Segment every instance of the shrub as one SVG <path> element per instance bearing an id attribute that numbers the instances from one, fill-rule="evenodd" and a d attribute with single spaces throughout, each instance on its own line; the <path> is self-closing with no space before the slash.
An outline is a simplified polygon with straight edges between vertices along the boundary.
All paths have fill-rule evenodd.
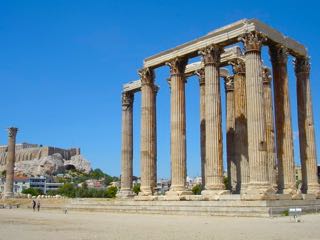
<path id="1" fill-rule="evenodd" d="M 197 195 L 201 195 L 202 187 L 200 184 L 196 184 L 198 185 L 193 186 L 192 190 L 193 194 Z"/>
<path id="2" fill-rule="evenodd" d="M 133 187 L 133 192 L 138 195 L 138 194 L 141 190 L 140 189 L 140 184 L 135 184 Z"/>
<path id="3" fill-rule="evenodd" d="M 41 195 L 44 193 L 39 189 L 33 188 L 30 188 L 22 190 L 22 193 L 25 194 L 31 194 L 32 196 L 36 196 Z"/>
<path id="4" fill-rule="evenodd" d="M 112 186 L 108 188 L 107 187 L 106 196 L 108 198 L 115 198 L 116 196 L 117 191 L 118 191 L 117 187 L 113 186 Z"/>

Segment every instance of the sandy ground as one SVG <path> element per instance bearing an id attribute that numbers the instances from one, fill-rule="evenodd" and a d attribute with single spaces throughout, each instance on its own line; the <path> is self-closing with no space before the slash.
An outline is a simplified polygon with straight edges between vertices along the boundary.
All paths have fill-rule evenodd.
<path id="1" fill-rule="evenodd" d="M 256 240 L 265 239 L 271 240 L 288 239 L 293 240 L 297 239 L 320 240 L 320 214 L 314 215 L 306 215 L 302 216 L 302 222 L 296 223 L 288 217 L 270 218 L 261 218 L 190 216 L 150 215 L 139 214 L 83 212 L 69 212 L 65 215 L 62 211 L 54 210 L 45 210 L 33 213 L 31 209 L 0 209 L 0 240 L 13 240 L 17 239 L 32 240 L 67 240 L 75 239 L 79 240 L 90 239 L 133 239 L 137 240 L 154 239 L 211 239 L 227 240 L 252 239 Z"/>

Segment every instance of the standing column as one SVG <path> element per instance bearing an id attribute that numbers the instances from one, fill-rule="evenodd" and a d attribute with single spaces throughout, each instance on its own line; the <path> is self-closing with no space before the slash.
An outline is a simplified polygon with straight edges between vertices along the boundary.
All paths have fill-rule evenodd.
<path id="1" fill-rule="evenodd" d="M 134 194 L 132 191 L 132 187 L 133 165 L 133 109 L 134 93 L 130 92 L 123 92 L 122 95 L 122 150 L 121 173 L 121 187 L 120 191 L 116 196 L 124 198 L 134 196 Z"/>
<path id="2" fill-rule="evenodd" d="M 235 143 L 234 147 L 235 155 L 235 159 L 237 167 L 237 178 L 236 193 L 245 192 L 247 187 L 249 183 L 250 176 L 249 172 L 248 149 L 247 119 L 246 96 L 246 89 L 245 68 L 245 64 L 243 59 L 236 59 L 229 63 L 233 66 L 234 80 L 234 87 L 235 109 L 235 135 L 234 139 Z"/>
<path id="3" fill-rule="evenodd" d="M 234 150 L 235 140 L 234 142 L 235 126 L 235 121 L 234 104 L 235 106 L 234 97 L 234 78 L 233 76 L 229 76 L 225 78 L 226 105 L 226 133 L 227 137 L 226 141 L 227 155 L 227 170 L 229 182 L 229 187 L 228 185 L 229 190 L 230 190 L 235 193 L 236 192 L 237 182 L 237 165 L 235 159 Z"/>
<path id="4" fill-rule="evenodd" d="M 176 58 L 167 63 L 170 68 L 171 103 L 171 184 L 170 191 L 166 193 L 169 195 L 181 195 L 190 194 L 190 192 L 186 190 L 186 127 L 185 104 L 185 78 L 184 73 L 187 62 L 187 59 Z"/>
<path id="5" fill-rule="evenodd" d="M 203 57 L 203 61 L 205 66 L 205 118 L 206 126 L 205 130 L 206 134 L 206 150 L 205 173 L 206 181 L 205 190 L 201 193 L 205 195 L 220 194 L 226 192 L 223 180 L 223 169 L 222 146 L 221 108 L 220 81 L 219 75 L 220 57 L 221 51 L 223 51 L 221 47 L 214 45 L 204 48 L 200 53 Z"/>
<path id="6" fill-rule="evenodd" d="M 4 198 L 9 198 L 14 197 L 14 175 L 15 155 L 16 136 L 18 129 L 14 127 L 10 127 L 8 130 L 8 146 L 6 172 L 6 180 L 4 188 Z"/>
<path id="7" fill-rule="evenodd" d="M 246 191 L 246 194 L 242 197 L 249 199 L 264 199 L 269 198 L 269 193 L 274 193 L 269 181 L 268 172 L 267 152 L 264 107 L 263 89 L 262 72 L 261 51 L 263 36 L 259 33 L 255 32 L 251 32 L 244 35 L 242 39 L 245 46 L 246 85 L 247 103 L 247 113 L 248 135 L 248 150 L 250 174 L 250 182 Z"/>
<path id="8" fill-rule="evenodd" d="M 197 74 L 199 78 L 200 92 L 200 141 L 201 159 L 201 171 L 202 185 L 204 188 L 205 184 L 205 138 L 205 111 L 205 76 L 204 69 L 199 69 L 201 70 L 198 70 L 196 74 Z"/>
<path id="9" fill-rule="evenodd" d="M 263 89 L 265 109 L 266 131 L 267 156 L 268 162 L 269 180 L 274 189 L 277 189 L 277 178 L 276 180 L 277 172 L 276 159 L 275 144 L 274 127 L 273 104 L 272 91 L 271 86 L 271 82 L 272 78 L 271 77 L 269 68 L 265 67 L 263 69 Z"/>
<path id="10" fill-rule="evenodd" d="M 295 166 L 294 162 L 293 141 L 291 118 L 291 114 L 290 105 L 288 81 L 287 66 L 287 60 L 288 56 L 287 51 L 285 48 L 278 45 L 270 46 L 270 55 L 273 69 L 274 91 L 275 103 L 276 135 L 278 165 L 278 189 L 280 193 L 291 194 L 296 194 Z"/>
<path id="11" fill-rule="evenodd" d="M 297 92 L 298 114 L 299 133 L 300 151 L 300 157 L 301 159 L 302 171 L 303 189 L 305 193 L 315 194 L 317 198 L 320 198 L 320 188 L 318 183 L 317 168 L 317 160 L 316 151 L 315 136 L 313 115 L 310 82 L 310 66 L 309 59 L 301 57 L 302 58 L 296 58 L 295 63 L 295 72 L 297 80 Z"/>
<path id="12" fill-rule="evenodd" d="M 154 73 L 150 68 L 146 68 L 139 71 L 141 79 L 141 185 L 140 190 L 142 191 L 138 194 L 141 196 L 149 196 L 153 194 L 155 186 L 156 180 L 155 181 L 156 175 L 155 171 L 156 169 L 156 139 L 155 116 L 156 118 L 155 109 L 155 96 Z"/>

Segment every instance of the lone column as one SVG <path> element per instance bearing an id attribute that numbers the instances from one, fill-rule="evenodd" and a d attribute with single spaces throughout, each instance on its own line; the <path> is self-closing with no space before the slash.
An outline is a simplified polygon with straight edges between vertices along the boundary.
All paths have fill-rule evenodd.
<path id="1" fill-rule="evenodd" d="M 155 116 L 156 118 L 155 109 L 155 95 L 154 74 L 153 70 L 149 68 L 146 68 L 139 71 L 141 79 L 141 154 L 141 184 L 139 196 L 151 196 L 154 192 L 156 180 L 155 181 L 156 175 L 155 171 L 156 169 L 156 139 Z"/>
<path id="2" fill-rule="evenodd" d="M 273 103 L 271 84 L 272 77 L 271 79 L 271 77 L 269 68 L 265 67 L 263 69 L 263 89 L 265 108 L 266 131 L 267 152 L 268 166 L 269 180 L 274 189 L 277 189 L 277 178 L 276 180 L 277 173 L 276 158 L 275 145 L 274 126 Z"/>
<path id="3" fill-rule="evenodd" d="M 15 155 L 16 136 L 18 129 L 19 128 L 11 127 L 8 130 L 8 150 L 7 154 L 6 173 L 6 180 L 4 188 L 4 198 L 12 198 L 14 195 L 14 175 Z"/>
<path id="4" fill-rule="evenodd" d="M 246 193 L 242 197 L 246 199 L 266 199 L 270 198 L 269 194 L 275 193 L 271 187 L 268 176 L 268 171 L 267 152 L 264 109 L 263 84 L 262 75 L 261 49 L 264 38 L 260 33 L 254 32 L 249 32 L 244 35 L 242 39 L 245 47 L 246 84 L 247 104 L 248 143 L 248 150 L 250 174 L 250 181 Z"/>
<path id="5" fill-rule="evenodd" d="M 205 66 L 205 118 L 206 126 L 205 130 L 206 134 L 206 147 L 205 176 L 206 177 L 205 184 L 205 190 L 201 192 L 204 195 L 208 195 L 221 194 L 225 192 L 225 187 L 223 181 L 223 169 L 222 146 L 221 108 L 220 81 L 219 73 L 220 61 L 220 56 L 223 50 L 220 46 L 212 45 L 203 49 L 200 53 L 203 57 L 203 61 Z"/>
<path id="6" fill-rule="evenodd" d="M 318 182 L 317 169 L 317 159 L 316 152 L 315 135 L 313 115 L 310 82 L 310 66 L 309 59 L 301 57 L 295 59 L 295 72 L 297 80 L 297 92 L 298 114 L 299 135 L 300 147 L 300 154 L 302 169 L 303 191 L 306 193 L 315 194 L 317 198 L 320 198 L 320 187 Z"/>
<path id="7" fill-rule="evenodd" d="M 294 161 L 293 140 L 290 105 L 288 81 L 287 64 L 287 60 L 288 56 L 287 51 L 284 47 L 277 45 L 272 45 L 270 48 L 270 55 L 272 64 L 274 85 L 275 109 L 277 154 L 278 164 L 278 189 L 280 193 L 296 195 L 295 165 Z"/>
<path id="8" fill-rule="evenodd" d="M 202 182 L 202 186 L 205 186 L 205 139 L 205 113 L 205 76 L 204 69 L 201 69 L 197 71 L 197 74 L 199 78 L 200 92 L 200 141 L 201 161 L 201 172 Z"/>
<path id="9" fill-rule="evenodd" d="M 121 188 L 119 194 L 116 196 L 124 198 L 134 196 L 134 194 L 132 191 L 132 187 L 133 165 L 133 111 L 134 93 L 130 92 L 123 92 L 122 95 L 122 150 L 121 173 Z"/>
<path id="10" fill-rule="evenodd" d="M 234 87 L 235 109 L 235 131 L 234 142 L 235 140 L 234 149 L 235 159 L 237 166 L 237 174 L 236 185 L 236 189 L 235 193 L 245 192 L 245 190 L 249 183 L 250 174 L 249 173 L 248 148 L 247 120 L 246 95 L 245 63 L 243 59 L 237 59 L 229 63 L 232 65 L 234 76 Z"/>
<path id="11" fill-rule="evenodd" d="M 235 140 L 234 142 L 235 126 L 235 121 L 234 104 L 235 106 L 234 97 L 234 76 L 229 76 L 225 78 L 226 105 L 226 133 L 227 137 L 226 141 L 227 155 L 227 170 L 228 174 L 229 184 L 228 188 L 233 192 L 236 192 L 237 180 L 237 164 L 235 160 L 234 150 Z"/>
<path id="12" fill-rule="evenodd" d="M 173 195 L 177 196 L 182 195 L 189 194 L 192 192 L 186 191 L 186 127 L 185 104 L 185 78 L 184 73 L 187 62 L 187 59 L 176 58 L 167 63 L 170 68 L 171 103 L 171 184 L 170 191 L 167 192 L 167 195 Z"/>

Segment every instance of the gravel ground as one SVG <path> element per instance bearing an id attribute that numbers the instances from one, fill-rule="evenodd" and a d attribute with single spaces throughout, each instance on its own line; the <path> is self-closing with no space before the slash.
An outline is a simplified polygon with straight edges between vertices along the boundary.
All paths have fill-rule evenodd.
<path id="1" fill-rule="evenodd" d="M 293 240 L 297 239 L 320 240 L 320 214 L 302 216 L 300 224 L 295 222 L 289 217 L 269 218 L 223 217 L 191 216 L 151 215 L 139 214 L 83 212 L 74 212 L 70 211 L 66 215 L 62 211 L 54 210 L 45 210 L 38 212 L 33 212 L 29 209 L 0 209 L 0 240 L 11 240 L 20 239 L 27 240 L 65 240 L 78 239 L 76 240 L 93 239 L 129 239 L 140 240 L 159 239 L 163 240 L 170 239 L 211 239 L 227 240 L 252 239 L 257 240 L 264 239 L 273 240 L 288 239 Z"/>

